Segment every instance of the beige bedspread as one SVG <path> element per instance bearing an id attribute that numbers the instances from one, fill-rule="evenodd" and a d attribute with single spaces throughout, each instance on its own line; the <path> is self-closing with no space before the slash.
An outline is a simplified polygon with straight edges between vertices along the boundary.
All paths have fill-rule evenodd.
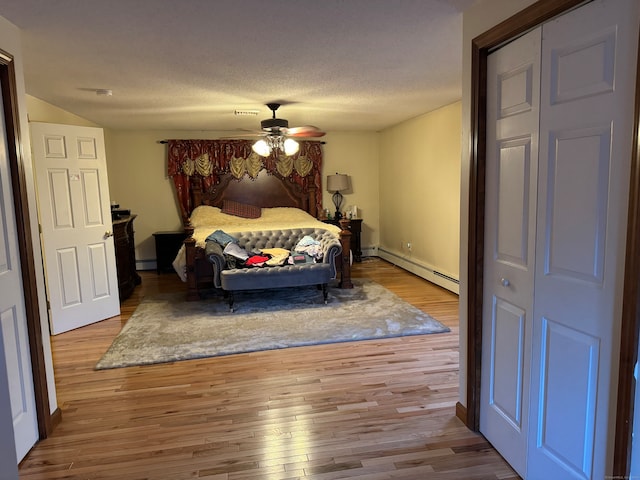
<path id="1" fill-rule="evenodd" d="M 252 231 L 297 228 L 324 228 L 337 234 L 341 233 L 340 228 L 334 225 L 321 222 L 303 210 L 289 207 L 263 208 L 261 217 L 256 219 L 249 219 L 227 214 L 221 212 L 220 208 L 207 206 L 199 206 L 192 212 L 191 221 L 194 228 L 194 236 L 197 246 L 204 247 L 207 236 L 219 229 L 229 234 Z"/>
<path id="2" fill-rule="evenodd" d="M 256 219 L 248 219 L 223 213 L 219 207 L 200 206 L 193 211 L 190 219 L 195 231 L 193 235 L 197 246 L 204 247 L 206 239 L 210 234 L 217 230 L 221 230 L 231 235 L 242 232 L 298 228 L 323 228 L 339 235 L 341 229 L 334 225 L 321 222 L 303 210 L 290 207 L 263 208 L 261 217 Z M 185 250 L 183 245 L 173 263 L 174 268 L 182 280 L 186 282 L 186 265 Z"/>

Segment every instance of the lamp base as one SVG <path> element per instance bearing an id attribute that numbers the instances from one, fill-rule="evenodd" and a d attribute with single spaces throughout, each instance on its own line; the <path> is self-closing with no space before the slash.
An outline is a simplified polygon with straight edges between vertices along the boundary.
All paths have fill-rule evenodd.
<path id="1" fill-rule="evenodd" d="M 338 191 L 337 191 L 333 194 L 332 199 L 336 209 L 335 218 L 336 220 L 340 220 L 342 217 L 342 215 L 340 211 L 340 207 L 343 199 L 343 195 Z"/>

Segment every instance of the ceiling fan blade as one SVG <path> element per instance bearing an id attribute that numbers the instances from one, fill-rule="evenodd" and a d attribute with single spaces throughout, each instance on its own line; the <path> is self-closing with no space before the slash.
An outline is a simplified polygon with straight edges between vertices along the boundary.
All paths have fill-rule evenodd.
<path id="1" fill-rule="evenodd" d="M 326 133 L 318 128 L 310 125 L 295 127 L 287 129 L 286 135 L 290 137 L 323 137 Z"/>
<path id="2" fill-rule="evenodd" d="M 233 140 L 237 139 L 239 140 L 245 138 L 256 138 L 265 137 L 268 135 L 264 132 L 257 132 L 253 133 L 247 132 L 248 133 L 243 133 L 233 134 L 227 137 L 220 137 L 224 140 Z"/>
<path id="3" fill-rule="evenodd" d="M 263 137 L 267 135 L 267 133 L 263 131 L 249 130 L 238 129 L 237 131 L 230 134 L 224 137 L 226 139 L 239 139 L 248 138 Z"/>

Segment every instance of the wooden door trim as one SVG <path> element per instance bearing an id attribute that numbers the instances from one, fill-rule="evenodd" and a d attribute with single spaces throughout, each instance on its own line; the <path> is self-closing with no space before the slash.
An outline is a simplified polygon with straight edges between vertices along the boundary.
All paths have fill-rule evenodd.
<path id="1" fill-rule="evenodd" d="M 625 478 L 630 474 L 634 409 L 636 384 L 634 374 L 635 366 L 638 360 L 638 347 L 640 338 L 640 39 L 639 37 L 636 82 L 632 155 L 631 163 L 625 267 L 623 294 L 620 355 L 616 423 L 613 466 L 613 477 Z"/>
<path id="2" fill-rule="evenodd" d="M 486 119 L 487 57 L 489 53 L 505 43 L 557 16 L 588 2 L 581 0 L 540 0 L 472 40 L 471 53 L 470 146 L 469 201 L 468 236 L 467 335 L 466 409 L 463 405 L 457 409 L 470 429 L 479 431 L 481 374 L 485 205 L 486 147 Z M 637 86 L 635 100 L 635 127 L 633 135 L 633 148 L 629 204 L 622 319 L 622 336 L 620 348 L 620 360 L 613 471 L 613 475 L 628 475 L 630 467 L 631 438 L 633 423 L 633 403 L 635 396 L 635 385 L 633 371 L 638 355 L 638 345 L 640 326 L 640 176 L 640 129 L 639 125 L 640 109 L 640 54 L 636 72 Z"/>
<path id="3" fill-rule="evenodd" d="M 19 118 L 14 58 L 9 54 L 0 50 L 0 84 L 3 100 L 2 105 L 5 121 L 9 167 L 13 192 L 13 198 L 20 259 L 30 353 L 39 437 L 43 439 L 50 435 L 55 425 L 54 419 L 60 415 L 51 415 L 49 400 L 44 350 L 37 290 L 37 282 L 34 253 L 32 249 L 32 233 L 29 221 L 30 217 L 28 204 L 27 185 L 21 135 L 19 125 Z"/>

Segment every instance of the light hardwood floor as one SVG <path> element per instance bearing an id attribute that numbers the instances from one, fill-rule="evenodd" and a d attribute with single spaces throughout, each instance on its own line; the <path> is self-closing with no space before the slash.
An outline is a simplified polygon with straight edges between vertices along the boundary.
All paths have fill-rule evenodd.
<path id="1" fill-rule="evenodd" d="M 378 258 L 354 265 L 353 276 L 371 278 L 452 328 L 450 333 L 287 349 L 140 367 L 93 371 L 93 367 L 144 296 L 184 287 L 175 275 L 142 271 L 142 285 L 123 303 L 121 316 L 54 337 L 52 343 L 59 404 L 64 418 L 51 437 L 37 444 L 20 466 L 21 480 L 59 479 L 175 480 L 196 478 L 213 480 L 260 479 L 323 479 L 353 478 L 359 480 L 404 479 L 515 479 L 519 478 L 481 435 L 468 431 L 454 413 L 458 395 L 458 297 Z"/>

